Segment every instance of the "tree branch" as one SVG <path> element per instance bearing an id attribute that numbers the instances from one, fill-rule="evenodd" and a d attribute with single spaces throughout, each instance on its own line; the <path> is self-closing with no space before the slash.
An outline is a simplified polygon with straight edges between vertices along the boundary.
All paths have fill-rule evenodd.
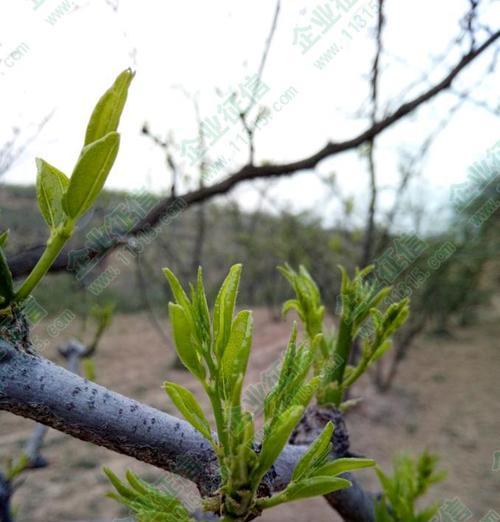
<path id="1" fill-rule="evenodd" d="M 45 437 L 48 431 L 48 426 L 40 423 L 36 423 L 31 435 L 24 447 L 23 454 L 27 459 L 27 463 L 23 468 L 22 472 L 44 468 L 48 465 L 46 459 L 41 455 L 41 451 Z M 78 374 L 81 358 L 88 355 L 90 350 L 75 340 L 71 340 L 63 346 L 59 348 L 59 352 L 66 359 L 69 371 Z M 0 522 L 12 522 L 11 513 L 11 501 L 12 495 L 17 488 L 16 484 L 9 480 L 0 472 Z M 2 358 L 0 354 L 0 363 L 2 362 Z"/>
<path id="2" fill-rule="evenodd" d="M 315 168 L 321 161 L 337 154 L 351 150 L 369 141 L 434 97 L 451 86 L 456 77 L 472 62 L 494 43 L 500 36 L 500 31 L 495 31 L 482 44 L 464 55 L 442 80 L 418 96 L 403 104 L 391 114 L 383 118 L 355 137 L 341 142 L 329 142 L 315 153 L 303 159 L 288 163 L 256 166 L 249 164 L 244 166 L 228 177 L 218 183 L 189 192 L 178 198 L 167 198 L 158 203 L 153 209 L 130 230 L 128 236 L 133 237 L 144 233 L 156 227 L 178 201 L 188 206 L 200 203 L 213 197 L 227 193 L 240 183 L 256 179 L 289 175 L 301 171 Z M 30 272 L 43 251 L 43 247 L 36 247 L 10 258 L 9 262 L 14 278 L 26 275 Z M 102 250 L 89 252 L 88 261 L 104 256 L 125 243 L 122 239 L 102 248 Z M 65 250 L 58 258 L 51 268 L 53 272 L 68 269 L 68 250 Z"/>
<path id="3" fill-rule="evenodd" d="M 377 182 L 377 176 L 375 160 L 375 139 L 373 138 L 368 141 L 368 167 L 370 182 L 370 199 L 361 256 L 359 266 L 363 267 L 368 265 L 372 257 L 373 249 L 373 245 L 375 241 L 375 216 L 378 193 Z M 378 93 L 380 70 L 380 62 L 383 48 L 382 37 L 382 33 L 385 21 L 384 10 L 384 0 L 378 0 L 378 18 L 375 41 L 376 45 L 376 49 L 372 68 L 370 85 L 371 87 L 371 113 L 370 118 L 373 126 L 376 122 L 378 110 Z"/>
<path id="4" fill-rule="evenodd" d="M 219 485 L 219 471 L 216 457 L 209 443 L 193 428 L 186 422 L 88 381 L 39 356 L 34 356 L 17 350 L 4 341 L 0 339 L 0 409 L 35 420 L 77 438 L 137 459 L 194 481 L 204 496 L 213 493 Z M 335 493 L 329 496 L 330 504 L 347 520 L 353 522 L 373 522 L 373 499 L 354 481 L 353 486 L 341 494 Z M 284 450 L 264 480 L 265 490 L 272 493 L 282 490 L 290 480 L 294 467 L 308 447 L 303 445 L 288 445 Z"/>

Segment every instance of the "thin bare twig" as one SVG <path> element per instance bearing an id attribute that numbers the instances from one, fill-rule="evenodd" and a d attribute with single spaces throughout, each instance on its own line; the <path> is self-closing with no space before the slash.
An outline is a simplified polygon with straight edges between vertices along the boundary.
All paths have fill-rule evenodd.
<path id="1" fill-rule="evenodd" d="M 366 226 L 361 257 L 359 265 L 362 267 L 368 265 L 371 259 L 375 238 L 375 218 L 377 195 L 377 186 L 375 156 L 375 137 L 372 137 L 367 144 L 367 154 L 370 182 L 370 199 Z M 384 12 L 384 0 L 378 0 L 378 16 L 376 32 L 376 50 L 371 73 L 371 124 L 374 126 L 377 120 L 378 108 L 378 88 L 380 72 L 380 61 L 383 49 L 382 37 L 382 33 L 385 21 Z"/>
<path id="2" fill-rule="evenodd" d="M 280 0 L 277 0 L 270 30 L 265 42 L 264 48 L 257 74 L 257 78 L 254 86 L 252 95 L 249 104 L 244 110 L 240 112 L 239 117 L 243 127 L 247 135 L 249 146 L 249 153 L 248 164 L 254 165 L 255 149 L 254 136 L 256 127 L 261 116 L 258 114 L 252 124 L 249 124 L 248 119 L 249 114 L 255 105 L 258 93 L 258 90 L 262 80 L 264 70 L 272 43 L 276 31 L 281 5 Z"/>

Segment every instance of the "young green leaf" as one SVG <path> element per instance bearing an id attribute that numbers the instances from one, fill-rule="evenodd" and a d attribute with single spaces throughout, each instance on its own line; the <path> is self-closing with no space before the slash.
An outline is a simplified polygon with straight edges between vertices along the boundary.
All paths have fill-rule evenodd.
<path id="1" fill-rule="evenodd" d="M 193 319 L 199 344 L 205 348 L 209 347 L 211 343 L 211 323 L 209 310 L 202 278 L 202 270 L 200 266 L 197 275 L 197 282 L 195 286 L 190 283 L 191 295 L 191 307 Z"/>
<path id="2" fill-rule="evenodd" d="M 212 441 L 210 426 L 202 410 L 193 394 L 190 391 L 183 387 L 174 383 L 169 382 L 165 382 L 163 386 L 168 395 L 183 415 L 192 425 L 196 429 L 206 438 L 210 441 Z"/>
<path id="3" fill-rule="evenodd" d="M 192 325 L 181 305 L 169 303 L 169 313 L 172 327 L 176 349 L 179 357 L 188 370 L 201 380 L 205 378 L 205 370 L 201 362 L 194 343 L 192 333 Z"/>
<path id="4" fill-rule="evenodd" d="M 259 458 L 259 464 L 256 473 L 256 478 L 260 481 L 263 476 L 275 461 L 287 443 L 293 430 L 302 417 L 304 412 L 304 408 L 300 406 L 292 406 L 280 415 L 273 425 L 273 429 L 265 435 L 262 445 L 262 449 Z"/>
<path id="5" fill-rule="evenodd" d="M 298 299 L 289 299 L 283 304 L 282 311 L 283 316 L 287 316 L 288 312 L 292 310 L 294 310 L 302 321 L 305 322 L 306 320 L 302 310 L 301 305 Z"/>
<path id="6" fill-rule="evenodd" d="M 123 482 L 108 468 L 104 466 L 103 470 L 115 489 L 116 489 L 120 496 L 130 500 L 134 500 L 138 497 L 138 493 L 135 492 L 131 489 L 126 486 L 124 482 Z"/>
<path id="7" fill-rule="evenodd" d="M 242 311 L 238 313 L 233 322 L 229 339 L 222 358 L 221 370 L 228 398 L 233 388 L 234 384 L 240 375 L 244 376 L 246 372 L 250 351 L 252 339 L 252 316 L 250 311 Z"/>
<path id="8" fill-rule="evenodd" d="M 187 511 L 177 498 L 174 497 L 167 492 L 156 488 L 141 479 L 131 471 L 127 469 L 126 474 L 127 480 L 131 487 L 141 495 L 140 501 L 144 507 L 139 510 L 138 515 L 139 522 L 178 522 L 191 520 Z"/>
<path id="9" fill-rule="evenodd" d="M 215 351 L 218 357 L 221 358 L 230 334 L 233 317 L 235 303 L 238 290 L 242 267 L 241 263 L 232 266 L 217 296 L 214 308 L 214 322 L 213 324 L 216 347 Z"/>
<path id="10" fill-rule="evenodd" d="M 102 189 L 115 160 L 118 152 L 120 139 L 119 134 L 115 132 L 111 132 L 104 137 L 90 144 L 83 148 L 70 180 L 69 186 L 63 200 L 63 207 L 67 215 L 75 220 L 88 211 L 96 199 Z"/>
<path id="11" fill-rule="evenodd" d="M 277 383 L 264 401 L 264 412 L 266 423 L 269 419 L 278 417 L 283 411 L 293 405 L 297 405 L 306 407 L 317 389 L 320 382 L 319 375 L 306 383 L 306 379 L 312 364 L 314 356 L 314 351 L 308 345 L 302 345 L 297 348 L 296 342 L 297 332 L 296 325 L 294 324 Z M 268 426 L 269 430 L 273 426 Z"/>
<path id="12" fill-rule="evenodd" d="M 204 322 L 210 330 L 210 313 L 206 296 L 203 280 L 203 271 L 200 265 L 197 272 L 197 282 L 196 289 L 198 305 L 198 309 L 199 313 L 202 318 Z"/>
<path id="13" fill-rule="evenodd" d="M 185 312 L 191 314 L 191 304 L 188 297 L 181 284 L 177 278 L 170 269 L 164 267 L 163 272 L 169 283 L 171 290 L 178 305 L 179 305 L 183 308 Z"/>
<path id="14" fill-rule="evenodd" d="M 443 480 L 444 474 L 436 470 L 437 458 L 433 455 L 425 452 L 415 459 L 405 454 L 397 456 L 394 460 L 394 473 L 390 476 L 384 473 L 378 466 L 375 469 L 383 490 L 383 494 L 375 506 L 376 522 L 398 522 L 402 520 L 414 522 L 429 522 L 439 509 L 439 504 L 433 504 L 421 510 L 416 507 L 421 504 L 421 498 L 431 485 Z"/>
<path id="15" fill-rule="evenodd" d="M 283 307 L 283 313 L 286 314 L 290 310 L 295 310 L 304 324 L 309 340 L 311 340 L 322 331 L 325 308 L 321 303 L 321 296 L 318 287 L 305 267 L 301 265 L 298 273 L 287 264 L 284 265 L 277 268 L 290 283 L 296 294 L 296 299 L 292 299 L 286 302 Z"/>
<path id="16" fill-rule="evenodd" d="M 300 376 L 298 376 L 297 365 L 299 358 L 297 355 L 297 324 L 294 322 L 285 354 L 281 367 L 278 379 L 273 388 L 266 396 L 264 402 L 264 414 L 266 421 L 276 418 L 286 405 L 289 395 L 289 391 L 294 380 L 300 381 Z"/>
<path id="17" fill-rule="evenodd" d="M 299 405 L 305 408 L 309 405 L 321 382 L 321 376 L 318 375 L 309 381 L 299 386 L 290 401 L 290 405 Z"/>
<path id="18" fill-rule="evenodd" d="M 301 458 L 297 464 L 292 475 L 292 481 L 298 481 L 303 478 L 310 476 L 313 471 L 324 463 L 328 457 L 331 446 L 331 440 L 334 429 L 333 423 L 328 422 L 322 432 L 310 446 L 306 453 Z"/>
<path id="19" fill-rule="evenodd" d="M 338 490 L 349 488 L 352 484 L 350 481 L 342 478 L 334 477 L 322 477 L 314 477 L 306 479 L 297 483 L 291 484 L 284 493 L 288 501 L 298 500 L 316 496 L 323 496 Z"/>
<path id="20" fill-rule="evenodd" d="M 147 494 L 149 491 L 154 489 L 143 481 L 129 469 L 127 469 L 125 473 L 125 477 L 134 490 L 141 494 Z"/>
<path id="21" fill-rule="evenodd" d="M 50 229 L 53 230 L 63 223 L 66 217 L 62 204 L 63 197 L 67 190 L 69 185 L 69 180 L 66 175 L 42 159 L 36 158 L 37 174 L 36 184 L 38 203 L 41 212 Z"/>
<path id="22" fill-rule="evenodd" d="M 128 507 L 133 511 L 138 522 L 190 522 L 192 519 L 186 509 L 179 500 L 166 492 L 155 488 L 142 480 L 127 469 L 126 477 L 130 487 L 123 482 L 108 468 L 104 468 L 105 473 L 117 492 L 107 495 Z"/>
<path id="23" fill-rule="evenodd" d="M 384 334 L 384 339 L 390 336 L 405 323 L 409 315 L 409 300 L 407 298 L 391 304 L 385 312 L 381 326 Z"/>
<path id="24" fill-rule="evenodd" d="M 312 476 L 333 476 L 359 469 L 361 469 L 375 466 L 375 461 L 371 459 L 359 458 L 339 458 L 327 463 L 315 470 Z"/>
<path id="25" fill-rule="evenodd" d="M 84 146 L 86 146 L 104 137 L 109 133 L 117 130 L 122 112 L 126 101 L 129 87 L 132 80 L 135 74 L 131 69 L 127 69 L 120 74 L 116 79 L 112 87 L 108 89 L 100 99 L 94 109 L 87 127 Z"/>

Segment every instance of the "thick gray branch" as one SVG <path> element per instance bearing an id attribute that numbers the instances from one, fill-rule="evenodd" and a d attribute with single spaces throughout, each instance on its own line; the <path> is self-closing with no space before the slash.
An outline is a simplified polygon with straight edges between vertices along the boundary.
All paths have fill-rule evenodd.
<path id="1" fill-rule="evenodd" d="M 218 485 L 219 477 L 217 461 L 212 449 L 206 440 L 186 422 L 88 381 L 43 358 L 18 351 L 4 341 L 0 339 L 0 409 L 35 420 L 81 440 L 96 444 L 156 466 L 194 481 L 204 495 L 214 492 Z M 333 493 L 334 506 L 344 519 L 353 522 L 373 522 L 372 498 L 355 483 L 352 488 L 341 494 Z M 284 450 L 264 481 L 271 492 L 282 490 L 289 481 L 295 465 L 308 446 L 288 446 Z M 357 512 L 354 516 L 347 511 L 354 506 Z"/>
<path id="2" fill-rule="evenodd" d="M 23 353 L 0 340 L 0 409 L 32 419 L 79 439 L 93 443 L 182 475 L 196 482 L 203 489 L 210 491 L 209 474 L 216 475 L 215 458 L 208 443 L 187 423 L 86 380 L 43 358 Z"/>
<path id="3" fill-rule="evenodd" d="M 24 449 L 24 453 L 28 458 L 29 463 L 27 467 L 31 470 L 47 466 L 47 462 L 40 453 L 44 442 L 45 437 L 48 431 L 48 427 L 43 424 L 37 423 L 30 438 L 27 442 Z M 73 373 L 79 374 L 80 359 L 87 353 L 87 349 L 82 344 L 75 340 L 70 340 L 63 346 L 59 348 L 60 354 L 66 359 L 67 365 L 67 369 Z"/>

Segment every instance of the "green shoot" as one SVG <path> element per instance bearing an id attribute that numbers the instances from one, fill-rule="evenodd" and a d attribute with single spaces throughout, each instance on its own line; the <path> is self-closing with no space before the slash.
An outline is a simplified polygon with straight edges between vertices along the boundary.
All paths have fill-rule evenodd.
<path id="1" fill-rule="evenodd" d="M 333 404 L 340 408 L 346 390 L 375 362 L 391 347 L 391 335 L 405 323 L 409 313 L 408 299 L 391 304 L 385 311 L 381 310 L 382 301 L 390 294 L 390 287 L 379 288 L 373 283 L 366 280 L 373 267 L 368 267 L 361 271 L 357 270 L 354 278 L 350 279 L 345 270 L 341 267 L 342 279 L 340 298 L 340 316 L 336 336 L 327 333 L 324 324 L 324 308 L 317 285 L 305 268 L 301 266 L 298 273 L 286 264 L 278 269 L 287 278 L 295 292 L 296 298 L 286 302 L 283 308 L 285 314 L 292 309 L 296 311 L 303 324 L 308 339 L 311 344 L 320 333 L 322 338 L 317 351 L 314 366 L 316 375 L 321 375 L 321 383 L 318 389 L 317 396 L 319 404 Z M 358 340 L 362 347 L 361 356 L 355 367 L 348 365 L 353 345 Z"/>
<path id="2" fill-rule="evenodd" d="M 19 457 L 15 460 L 16 461 L 12 460 L 7 463 L 7 467 L 5 475 L 6 480 L 11 483 L 25 471 L 29 465 L 29 458 L 25 453 L 21 453 Z"/>
<path id="3" fill-rule="evenodd" d="M 87 127 L 85 142 L 70 178 L 58 169 L 42 159 L 36 160 L 38 174 L 36 183 L 39 208 L 49 228 L 50 233 L 44 252 L 32 271 L 14 295 L 12 288 L 12 279 L 3 255 L 0 251 L 0 288 L 1 305 L 4 309 L 13 302 L 20 302 L 26 299 L 44 276 L 72 235 L 77 221 L 91 208 L 102 189 L 118 153 L 120 137 L 116 131 L 127 96 L 129 86 L 135 74 L 128 68 L 120 74 L 112 86 L 101 98 L 94 109 Z M 0 250 L 5 241 L 4 232 L 0 240 Z"/>
<path id="4" fill-rule="evenodd" d="M 110 469 L 104 468 L 105 473 L 116 490 L 116 493 L 109 493 L 108 496 L 131 509 L 135 514 L 139 522 L 189 522 L 194 520 L 189 514 L 179 500 L 165 492 L 157 489 L 142 480 L 129 470 L 126 474 L 127 483 L 122 482 Z"/>
<path id="5" fill-rule="evenodd" d="M 442 471 L 436 471 L 437 457 L 426 452 L 414 459 L 403 454 L 394 459 L 394 473 L 392 477 L 387 475 L 377 466 L 376 471 L 383 490 L 383 496 L 376 506 L 376 522 L 428 522 L 435 516 L 439 508 L 439 504 L 433 504 L 419 511 L 416 507 L 417 501 L 428 491 L 429 487 L 441 481 L 445 478 L 446 473 Z"/>
<path id="6" fill-rule="evenodd" d="M 186 420 L 210 442 L 218 458 L 221 476 L 221 487 L 215 496 L 203 500 L 205 508 L 223 514 L 224 520 L 243 521 L 250 520 L 263 510 L 282 503 L 328 493 L 351 486 L 351 482 L 337 476 L 344 472 L 375 465 L 374 461 L 367 459 L 343 459 L 329 461 L 334 426 L 330 423 L 322 434 L 301 459 L 287 488 L 275 496 L 263 499 L 256 497 L 259 486 L 285 446 L 320 384 L 320 376 L 310 377 L 310 371 L 323 337 L 317 334 L 311 342 L 297 343 L 297 330 L 294 325 L 277 382 L 265 400 L 265 417 L 262 440 L 256 437 L 253 415 L 242 408 L 242 389 L 250 354 L 252 338 L 252 314 L 245 310 L 236 312 L 235 307 L 242 265 L 234 265 L 221 286 L 211 312 L 207 302 L 200 268 L 196 284 L 190 285 L 189 295 L 169 269 L 164 270 L 175 300 L 169 307 L 174 340 L 179 358 L 190 372 L 200 381 L 211 404 L 215 421 L 215 434 L 196 397 L 184 387 L 170 382 L 164 384 L 164 389 Z M 132 494 L 127 488 L 123 493 L 138 517 L 145 502 L 137 491 Z M 114 483 L 120 494 L 119 485 Z"/>

